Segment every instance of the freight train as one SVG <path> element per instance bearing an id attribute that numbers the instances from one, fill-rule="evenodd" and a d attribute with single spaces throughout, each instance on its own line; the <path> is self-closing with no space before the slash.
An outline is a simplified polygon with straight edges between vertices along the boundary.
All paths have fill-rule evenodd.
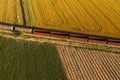
<path id="1" fill-rule="evenodd" d="M 120 46 L 120 39 L 111 38 L 99 36 L 91 35 L 82 34 L 78 33 L 67 32 L 55 30 L 45 29 L 38 28 L 25 26 L 17 25 L 3 24 L 1 24 L 0 27 L 1 30 L 5 30 L 17 32 L 24 32 L 28 34 L 40 35 L 43 36 L 54 37 L 67 39 L 74 40 L 82 41 L 96 43 L 103 44 L 107 44 L 111 45 Z"/>

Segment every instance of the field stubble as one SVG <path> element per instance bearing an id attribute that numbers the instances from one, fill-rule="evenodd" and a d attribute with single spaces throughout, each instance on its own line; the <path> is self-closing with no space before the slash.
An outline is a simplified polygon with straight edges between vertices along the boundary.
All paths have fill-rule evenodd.
<path id="1" fill-rule="evenodd" d="M 23 17 L 25 17 L 26 23 L 26 25 L 31 26 L 35 26 L 35 27 L 51 29 L 65 31 L 81 33 L 97 35 L 112 37 L 120 38 L 120 1 L 116 0 L 99 0 L 101 1 L 95 0 L 66 0 L 68 1 L 62 0 L 22 0 L 22 4 L 24 9 L 24 14 L 26 15 L 23 15 L 23 11 L 20 4 L 20 0 L 0 0 L 0 11 L 1 9 L 0 18 L 0 22 L 5 22 L 15 24 L 22 24 L 23 26 L 24 22 Z"/>
<path id="2" fill-rule="evenodd" d="M 58 45 L 56 46 L 58 50 L 62 61 L 64 65 L 65 69 L 66 72 L 69 80 L 98 80 L 102 79 L 111 80 L 119 80 L 120 78 L 120 68 L 119 66 L 120 56 L 119 54 L 115 54 L 106 52 L 97 51 L 85 49 L 74 47 L 66 46 L 62 45 Z"/>
<path id="3" fill-rule="evenodd" d="M 49 0 L 31 0 L 31 5 L 30 3 L 33 12 L 34 18 L 34 26 L 45 28 L 52 29 L 60 30 L 73 32 L 84 33 L 96 35 L 107 36 L 120 38 L 119 35 L 120 37 L 120 8 L 119 10 L 120 5 L 119 1 L 109 0 L 111 1 L 105 0 L 100 0 L 102 1 L 94 0 L 88 0 L 90 1 L 84 0 L 66 0 L 68 1 L 60 0 L 55 0 L 57 1 Z"/>
<path id="4" fill-rule="evenodd" d="M 21 24 L 22 25 L 23 24 L 22 15 L 20 3 L 20 0 L 0 0 L 0 22 L 3 22 L 15 24 Z M 12 5 L 11 6 L 11 4 L 12 4 Z"/>

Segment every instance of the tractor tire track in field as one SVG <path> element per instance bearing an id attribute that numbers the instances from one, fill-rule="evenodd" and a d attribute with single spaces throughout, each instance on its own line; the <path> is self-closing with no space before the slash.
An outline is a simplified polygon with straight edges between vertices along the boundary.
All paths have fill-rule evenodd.
<path id="1" fill-rule="evenodd" d="M 59 14 L 56 13 L 56 11 L 53 6 L 52 1 L 48 0 L 42 0 L 44 1 L 41 0 L 41 4 L 39 1 L 35 0 L 36 6 L 39 6 L 37 8 L 41 18 L 42 18 L 41 21 L 43 25 L 48 26 L 53 26 L 51 27 L 57 26 L 61 26 L 63 22 L 59 15 Z"/>
<path id="2" fill-rule="evenodd" d="M 60 7 L 53 1 L 51 1 L 52 6 L 53 4 L 53 8 L 55 8 L 56 13 L 57 13 L 61 20 L 61 22 L 63 22 L 62 26 L 63 25 L 67 24 L 67 21 L 64 19 L 66 18 L 64 14 L 62 14 L 62 11 Z"/>
<path id="3" fill-rule="evenodd" d="M 36 7 L 35 8 L 36 11 L 37 9 L 39 17 L 43 17 L 42 16 L 41 12 L 40 14 L 41 8 L 39 8 L 38 2 L 35 0 L 34 1 L 34 3 Z M 42 23 L 43 22 L 41 18 L 39 18 L 40 22 L 38 23 Z M 36 15 L 35 11 L 34 10 L 33 15 Z M 32 8 L 34 8 L 34 5 L 32 5 Z M 35 21 L 36 24 L 34 25 L 37 25 L 37 23 Z M 38 17 L 38 16 L 37 15 L 37 17 Z M 35 16 L 35 18 L 36 18 L 36 17 Z"/>
<path id="4" fill-rule="evenodd" d="M 61 0 L 61 1 L 65 7 L 67 9 L 73 20 L 74 22 L 75 20 L 75 25 L 76 23 L 77 27 L 79 27 L 79 23 L 80 23 L 82 28 L 87 31 L 87 28 L 83 25 L 82 24 L 80 20 L 79 22 L 76 18 L 78 17 L 75 17 L 73 13 L 71 12 L 73 12 L 72 9 L 70 9 L 66 1 Z M 69 26 L 70 26 L 70 25 L 69 24 Z M 73 27 L 73 29 L 74 29 L 74 28 Z"/>
<path id="5" fill-rule="evenodd" d="M 39 13 L 41 18 L 41 22 L 42 24 L 45 24 L 45 20 L 44 20 L 44 17 L 46 14 L 44 14 L 44 12 L 42 12 L 43 10 L 42 7 L 38 7 L 42 5 L 39 3 L 39 1 L 35 0 L 35 2 Z M 46 11 L 45 9 L 44 11 Z M 41 11 L 41 12 L 40 12 Z"/>
<path id="6" fill-rule="evenodd" d="M 5 5 L 4 6 L 4 10 L 2 20 L 5 21 L 6 21 L 8 8 L 8 3 L 9 5 L 8 0 L 5 0 L 3 1 Z"/>
<path id="7" fill-rule="evenodd" d="M 54 8 L 51 8 L 51 5 L 50 6 L 51 2 L 49 0 L 44 0 L 44 4 L 46 6 L 46 11 L 47 13 L 44 14 L 49 14 L 49 19 L 46 19 L 44 23 L 45 25 L 48 25 L 48 26 L 54 26 L 55 24 L 58 24 L 58 25 L 56 25 L 57 26 L 59 25 L 59 20 L 58 20 L 58 16 L 55 16 L 56 13 L 54 13 Z M 52 19 L 53 21 L 51 22 Z M 47 6 L 49 6 L 48 8 Z M 54 13 L 54 14 L 53 13 Z M 46 23 L 47 22 L 47 23 Z"/>
<path id="8" fill-rule="evenodd" d="M 34 17 L 31 6 L 31 0 L 27 0 L 23 2 L 25 3 L 24 7 L 26 14 L 25 16 L 26 20 L 26 25 L 28 25 L 32 27 L 33 25 L 34 27 Z"/>
<path id="9" fill-rule="evenodd" d="M 18 14 L 17 9 L 18 6 L 17 5 L 17 0 L 14 0 L 14 9 L 13 7 L 14 11 L 14 24 L 18 24 L 18 17 L 17 12 Z"/>
<path id="10" fill-rule="evenodd" d="M 116 0 L 119 4 L 120 4 L 120 0 Z"/>
<path id="11" fill-rule="evenodd" d="M 111 7 L 110 3 L 109 2 L 108 0 L 106 3 L 106 0 L 104 0 L 104 3 L 110 8 L 118 15 L 120 16 L 120 13 L 118 12 L 117 11 L 120 11 L 118 10 L 116 11 L 115 8 Z"/>
<path id="12" fill-rule="evenodd" d="M 120 33 L 120 29 L 116 26 L 117 25 L 113 23 L 110 18 L 105 15 L 95 3 L 91 0 L 89 0 L 95 7 L 107 20 L 112 24 L 118 33 Z"/>
<path id="13" fill-rule="evenodd" d="M 120 5 L 119 3 L 107 0 L 107 2 L 106 3 L 108 3 L 109 5 L 112 5 L 113 8 L 116 9 L 116 11 L 118 11 L 118 13 L 120 14 L 120 9 L 119 6 L 117 6 L 117 5 Z M 115 4 L 114 6 L 113 4 Z M 116 4 L 118 4 L 116 5 Z M 106 0 L 105 0 L 106 1 Z"/>
<path id="14" fill-rule="evenodd" d="M 23 0 L 20 0 L 20 4 L 22 12 L 23 25 L 27 25 L 26 24 L 25 12 L 23 4 Z"/>
<path id="15" fill-rule="evenodd" d="M 119 7 L 120 1 L 118 0 L 104 0 L 100 1 L 92 0 L 69 0 L 66 1 L 62 0 L 34 0 L 34 2 L 33 4 L 33 0 L 1 0 L 1 8 L 3 5 L 3 7 L 1 11 L 1 19 L 0 17 L 1 22 L 3 22 L 15 24 L 23 23 L 23 25 L 26 25 L 31 27 L 34 26 L 38 28 L 47 28 L 57 30 L 66 31 L 70 32 L 83 33 L 97 35 L 103 36 L 118 37 L 120 36 L 120 25 L 119 21 L 120 19 L 120 11 Z M 21 17 L 18 19 L 19 15 Z M 21 11 L 22 13 L 19 12 Z M 14 5 L 11 5 L 12 4 Z"/>
<path id="16" fill-rule="evenodd" d="M 106 52 L 96 51 L 92 50 L 84 49 L 77 47 L 73 47 L 62 45 L 56 45 L 57 49 L 58 49 L 61 60 L 65 69 L 65 71 L 69 80 L 98 80 L 102 79 L 109 80 L 119 80 L 120 78 L 120 67 L 119 69 L 120 56 L 119 54 L 115 54 Z"/>
<path id="17" fill-rule="evenodd" d="M 90 13 L 85 7 L 79 0 L 77 0 L 81 6 L 86 12 L 87 14 L 88 12 L 88 14 L 95 22 L 99 27 L 98 28 L 97 30 L 96 28 L 96 32 L 101 32 L 102 30 L 102 28 L 97 21 L 91 13 L 90 15 Z"/>
<path id="18" fill-rule="evenodd" d="M 52 0 L 51 1 L 51 8 L 54 9 L 55 15 L 56 13 L 58 20 L 59 18 L 59 25 L 64 25 L 65 24 L 63 19 L 61 15 L 61 13 L 58 13 L 61 11 L 59 9 L 55 9 L 58 7 L 56 3 Z M 57 24 L 57 26 L 58 26 L 58 25 Z"/>
<path id="19" fill-rule="evenodd" d="M 59 6 L 53 1 L 51 1 L 51 3 L 54 7 L 56 12 L 60 18 L 62 23 L 62 25 L 63 25 L 67 24 L 66 17 L 63 13 L 62 15 L 62 9 L 59 7 L 61 6 Z"/>
<path id="20" fill-rule="evenodd" d="M 7 11 L 8 9 L 7 14 L 7 22 L 12 23 L 14 23 L 15 20 L 14 15 L 15 15 L 14 10 L 15 6 L 14 8 L 14 0 L 8 0 L 8 7 Z M 12 6 L 11 4 L 12 2 Z"/>

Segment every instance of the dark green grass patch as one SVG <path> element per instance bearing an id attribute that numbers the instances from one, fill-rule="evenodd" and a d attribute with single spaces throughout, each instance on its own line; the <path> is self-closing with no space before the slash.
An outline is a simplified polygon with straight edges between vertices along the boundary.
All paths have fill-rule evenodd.
<path id="1" fill-rule="evenodd" d="M 17 41 L 12 39 L 8 39 L 6 38 L 0 37 L 0 80 L 67 80 L 67 78 L 60 60 L 57 49 L 56 48 L 53 44 L 43 43 L 32 42 L 22 41 Z"/>

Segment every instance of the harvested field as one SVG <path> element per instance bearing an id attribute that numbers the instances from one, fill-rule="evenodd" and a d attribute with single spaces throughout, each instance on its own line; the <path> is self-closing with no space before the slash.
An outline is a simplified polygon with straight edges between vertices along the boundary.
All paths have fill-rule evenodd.
<path id="1" fill-rule="evenodd" d="M 18 79 L 27 80 L 73 80 L 99 80 L 103 79 L 108 80 L 119 80 L 120 78 L 120 66 L 119 68 L 120 62 L 120 49 L 116 52 L 113 51 L 118 48 L 116 47 L 110 48 L 106 46 L 107 50 L 102 47 L 104 46 L 102 46 L 97 49 L 93 49 L 92 50 L 93 46 L 92 44 L 91 48 L 87 48 L 82 47 L 82 44 L 78 46 L 74 46 L 74 47 L 69 45 L 57 44 L 45 43 L 45 40 L 40 42 L 38 41 L 37 43 L 36 39 L 26 40 L 23 39 L 25 38 L 20 38 L 9 36 L 2 36 L 4 37 L 0 37 L 0 80 L 11 80 L 9 79 L 16 80 L 20 80 Z M 88 45 L 85 46 L 87 47 L 87 46 L 91 47 Z"/>
<path id="2" fill-rule="evenodd" d="M 0 0 L 0 22 L 3 22 L 15 24 L 21 24 L 22 26 L 23 22 L 22 15 L 20 3 L 20 0 Z"/>
<path id="3" fill-rule="evenodd" d="M 118 42 L 112 41 L 108 41 L 105 43 L 111 44 L 118 45 L 118 47 L 112 46 L 112 48 L 108 47 L 105 44 L 104 47 L 97 44 L 91 44 L 85 43 L 78 41 L 82 44 L 78 44 L 76 41 L 72 42 L 65 38 L 69 38 L 73 40 L 77 40 L 93 42 L 106 44 L 101 40 L 97 41 L 93 38 L 89 40 L 88 38 L 85 39 L 80 37 L 80 35 L 75 37 L 74 33 L 72 37 L 67 34 L 56 32 L 49 32 L 51 31 L 46 32 L 32 29 L 33 34 L 25 34 L 27 35 L 31 35 L 32 39 L 24 40 L 28 36 L 24 36 L 24 32 L 31 32 L 31 29 L 16 28 L 16 32 L 18 30 L 24 31 L 22 35 L 22 33 L 18 34 L 20 39 L 16 39 L 18 35 L 14 35 L 14 37 L 10 37 L 9 35 L 1 37 L 4 33 L 0 37 L 0 80 L 103 80 L 101 79 L 108 80 L 120 80 L 120 56 Z M 57 30 L 64 31 L 95 35 L 110 37 L 120 38 L 120 0 L 0 0 L 0 26 L 5 28 L 0 28 L 0 29 L 5 30 L 11 30 L 14 28 L 15 24 L 19 24 L 24 26 L 41 28 Z M 57 39 L 45 37 L 45 39 L 39 36 L 39 38 L 36 36 L 37 41 L 33 38 L 34 34 L 62 38 L 66 39 Z M 11 23 L 13 25 L 7 24 L 12 27 L 10 27 L 1 24 Z M 76 46 L 70 46 L 72 45 L 78 45 Z M 57 42 L 60 43 L 61 44 L 57 44 Z M 50 43 L 44 43 L 49 42 Z"/>
<path id="4" fill-rule="evenodd" d="M 91 50 L 79 48 L 78 47 L 74 47 L 58 45 L 56 46 L 58 50 L 62 61 L 64 65 L 65 70 L 67 74 L 69 80 L 119 80 L 120 78 L 120 54 L 116 54 L 105 52 Z"/>
<path id="5" fill-rule="evenodd" d="M 73 32 L 88 34 L 104 36 L 111 37 L 120 38 L 120 1 L 116 0 L 88 0 L 66 0 L 68 1 L 62 0 L 0 0 L 0 11 L 1 9 L 0 18 L 0 22 L 3 22 L 15 24 L 20 24 L 30 26 L 34 26 L 39 28 L 43 28 L 57 30 Z"/>
<path id="6" fill-rule="evenodd" d="M 116 0 L 79 0 L 42 0 L 30 0 L 30 1 L 26 3 L 29 5 L 28 12 L 25 8 L 26 14 L 26 19 L 28 23 L 27 25 L 33 25 L 39 27 L 51 29 L 55 29 L 58 30 L 74 32 L 91 34 L 96 35 L 107 36 L 111 37 L 115 37 L 120 38 L 120 1 Z M 26 1 L 28 0 L 24 0 L 24 4 Z M 25 5 L 24 5 L 25 7 L 27 6 Z M 29 12 L 29 16 L 28 14 Z"/>

